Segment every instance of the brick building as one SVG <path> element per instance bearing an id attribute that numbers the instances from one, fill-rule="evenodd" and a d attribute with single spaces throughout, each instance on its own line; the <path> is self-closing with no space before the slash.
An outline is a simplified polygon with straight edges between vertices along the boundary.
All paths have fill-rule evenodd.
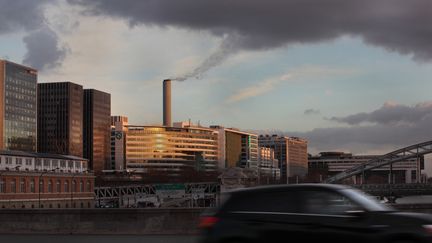
<path id="1" fill-rule="evenodd" d="M 59 155 L 31 153 L 12 151 L 0 151 L 0 208 L 90 208 L 94 207 L 94 183 L 95 179 L 92 173 L 89 173 L 87 169 L 87 160 L 79 157 Z"/>

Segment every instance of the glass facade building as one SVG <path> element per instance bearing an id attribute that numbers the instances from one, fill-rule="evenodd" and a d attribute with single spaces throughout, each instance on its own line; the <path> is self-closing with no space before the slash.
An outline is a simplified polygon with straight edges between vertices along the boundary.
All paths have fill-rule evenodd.
<path id="1" fill-rule="evenodd" d="M 38 84 L 38 132 L 44 136 L 38 136 L 38 151 L 46 153 L 69 155 L 83 157 L 83 86 L 69 82 L 58 82 L 54 83 L 42 83 Z"/>
<path id="2" fill-rule="evenodd" d="M 204 171 L 209 171 L 217 169 L 218 153 L 218 132 L 211 129 L 190 127 L 186 128 L 151 126 L 127 126 L 128 130 L 126 136 L 126 164 L 128 168 L 143 172 L 148 172 L 153 169 L 168 171 L 180 171 L 186 167 Z"/>
<path id="3" fill-rule="evenodd" d="M 37 70 L 7 61 L 0 60 L 0 92 L 2 95 L 0 101 L 0 148 L 4 150 L 14 150 L 36 152 L 37 150 L 37 74 Z"/>
<path id="4" fill-rule="evenodd" d="M 110 94 L 100 91 L 92 89 L 84 89 L 84 135 L 83 146 L 84 158 L 89 159 L 89 166 L 96 173 L 98 173 L 105 169 L 111 168 L 111 113 L 111 98 Z"/>

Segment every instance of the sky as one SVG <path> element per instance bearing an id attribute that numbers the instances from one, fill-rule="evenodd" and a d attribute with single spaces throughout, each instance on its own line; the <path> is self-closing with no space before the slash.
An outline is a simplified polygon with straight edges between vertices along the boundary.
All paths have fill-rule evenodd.
<path id="1" fill-rule="evenodd" d="M 128 116 L 130 124 L 139 125 L 162 124 L 162 80 L 168 78 L 175 80 L 172 85 L 173 117 L 175 121 L 190 120 L 205 125 L 219 125 L 264 133 L 303 137 L 309 141 L 309 152 L 313 154 L 323 151 L 342 151 L 360 154 L 381 154 L 409 145 L 432 140 L 432 106 L 432 2 L 425 0 L 321 0 L 223 0 L 213 1 L 191 0 L 118 0 L 0 0 L 0 58 L 31 66 L 39 70 L 39 82 L 69 81 L 111 93 L 112 114 Z"/>

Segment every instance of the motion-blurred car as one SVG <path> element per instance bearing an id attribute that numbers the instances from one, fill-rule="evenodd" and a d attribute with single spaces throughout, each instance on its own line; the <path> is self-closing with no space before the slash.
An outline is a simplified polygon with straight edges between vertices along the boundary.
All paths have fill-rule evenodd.
<path id="1" fill-rule="evenodd" d="M 210 212 L 206 212 L 201 216 L 202 243 L 267 242 L 342 242 L 346 243 L 361 242 L 392 242 L 432 242 L 432 215 L 416 213 L 400 212 L 378 202 L 374 198 L 348 186 L 323 184 L 300 184 L 296 185 L 270 186 L 239 190 L 224 194 L 220 207 Z"/>

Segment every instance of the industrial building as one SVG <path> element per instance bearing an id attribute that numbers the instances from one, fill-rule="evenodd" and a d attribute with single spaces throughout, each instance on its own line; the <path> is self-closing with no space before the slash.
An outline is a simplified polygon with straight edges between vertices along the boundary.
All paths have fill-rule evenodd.
<path id="1" fill-rule="evenodd" d="M 28 67 L 4 60 L 0 60 L 0 94 L 2 94 L 0 100 L 0 149 L 5 150 L 13 150 L 37 152 L 37 70 Z"/>
<path id="2" fill-rule="evenodd" d="M 322 152 L 316 156 L 310 156 L 308 159 L 309 173 L 309 177 L 317 182 L 322 181 L 329 177 L 362 164 L 380 156 L 377 155 L 354 155 L 350 153 L 338 152 Z M 424 170 L 424 158 L 421 157 L 417 159 L 416 158 L 394 163 L 391 168 L 392 172 L 390 174 L 390 166 L 385 166 L 368 171 L 365 174 L 365 181 L 362 181 L 362 175 L 355 176 L 348 180 L 348 182 L 353 184 L 374 183 L 412 183 L 419 182 L 422 168 Z"/>

